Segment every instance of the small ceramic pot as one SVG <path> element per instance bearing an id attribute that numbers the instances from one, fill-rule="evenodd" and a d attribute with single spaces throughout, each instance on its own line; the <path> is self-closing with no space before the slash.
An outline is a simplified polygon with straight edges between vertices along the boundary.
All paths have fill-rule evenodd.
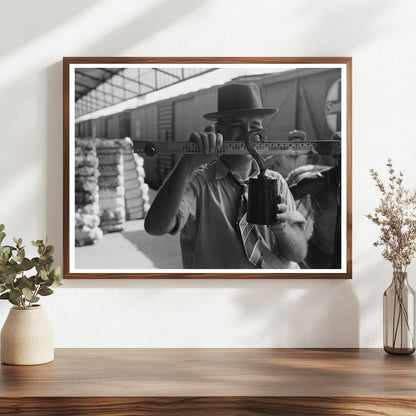
<path id="1" fill-rule="evenodd" d="M 5 364 L 16 365 L 32 365 L 48 363 L 54 360 L 54 342 L 53 329 L 42 306 L 37 305 L 26 309 L 11 308 L 8 315 L 1 332 L 1 362 Z"/>

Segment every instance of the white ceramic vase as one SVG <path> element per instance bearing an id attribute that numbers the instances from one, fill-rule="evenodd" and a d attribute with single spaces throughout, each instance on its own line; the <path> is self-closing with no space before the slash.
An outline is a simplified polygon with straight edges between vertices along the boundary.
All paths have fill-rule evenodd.
<path id="1" fill-rule="evenodd" d="M 32 365 L 48 363 L 54 360 L 54 342 L 53 329 L 42 306 L 37 305 L 26 309 L 11 308 L 8 315 L 1 332 L 1 362 L 5 364 L 16 365 Z"/>

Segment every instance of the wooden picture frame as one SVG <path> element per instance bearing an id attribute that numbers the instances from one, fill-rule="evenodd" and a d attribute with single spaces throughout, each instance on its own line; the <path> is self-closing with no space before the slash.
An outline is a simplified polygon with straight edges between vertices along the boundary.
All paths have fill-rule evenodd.
<path id="1" fill-rule="evenodd" d="M 63 268 L 64 278 L 100 279 L 119 278 L 125 279 L 208 278 L 213 279 L 352 278 L 352 270 L 352 57 L 200 57 L 65 57 L 63 61 Z M 279 116 L 273 120 L 271 130 L 278 132 L 278 140 L 287 140 L 285 136 L 291 129 L 304 130 L 310 140 L 333 140 L 335 130 L 340 132 L 340 184 L 337 195 L 340 217 L 335 238 L 340 238 L 339 244 L 332 243 L 340 257 L 340 268 L 310 269 L 185 269 L 180 266 L 166 267 L 168 256 L 160 255 L 155 267 L 127 265 L 131 258 L 138 262 L 135 255 L 138 244 L 133 243 L 132 255 L 125 254 L 124 241 L 134 237 L 134 231 L 124 232 L 122 242 L 116 239 L 122 234 L 108 233 L 97 245 L 75 246 L 101 236 L 88 232 L 105 225 L 101 203 L 108 194 L 97 193 L 98 182 L 92 179 L 88 184 L 82 183 L 83 188 L 90 188 L 83 194 L 78 192 L 80 167 L 89 156 L 88 143 L 113 146 L 113 140 L 99 141 L 100 138 L 112 139 L 132 136 L 133 144 L 127 140 L 126 146 L 136 150 L 137 138 L 158 142 L 188 140 L 181 132 L 192 131 L 192 127 L 204 127 L 196 116 L 191 121 L 182 115 L 189 109 L 215 111 L 217 89 L 233 80 L 244 82 L 254 81 L 259 85 L 264 105 L 280 107 Z M 137 164 L 145 164 L 146 184 L 140 178 L 142 210 L 146 211 L 146 188 L 159 185 L 169 169 L 165 168 L 162 156 L 158 155 L 160 163 L 155 168 L 155 162 L 133 157 Z M 123 195 L 109 192 L 115 200 L 125 201 L 123 222 L 129 214 L 127 208 L 127 184 L 123 181 Z M 332 165 L 327 156 L 311 166 Z M 161 123 L 165 123 L 168 111 L 171 132 L 167 127 L 161 135 Z M 199 93 L 204 95 L 204 100 L 189 102 Z M 80 221 L 82 211 L 89 202 L 94 205 L 85 209 L 86 217 Z M 315 219 L 319 216 L 310 201 L 309 212 L 315 212 Z M 153 70 L 154 82 L 150 82 L 149 70 Z M 284 163 L 274 161 L 283 172 Z M 137 70 L 137 77 L 131 75 L 130 70 Z M 150 256 L 157 250 L 149 246 Z M 117 218 L 113 222 L 109 221 L 110 232 Z M 116 146 L 124 148 L 121 139 Z M 137 172 L 142 171 L 144 166 L 139 166 Z M 170 169 L 176 164 L 173 158 Z M 85 240 L 78 240 L 80 234 Z"/>

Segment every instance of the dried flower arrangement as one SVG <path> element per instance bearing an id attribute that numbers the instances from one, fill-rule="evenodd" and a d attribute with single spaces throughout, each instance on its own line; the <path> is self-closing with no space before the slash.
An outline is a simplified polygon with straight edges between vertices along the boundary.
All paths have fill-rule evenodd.
<path id="1" fill-rule="evenodd" d="M 403 173 L 395 171 L 391 159 L 388 159 L 387 166 L 389 174 L 388 184 L 384 184 L 375 170 L 371 169 L 371 176 L 382 195 L 380 202 L 374 213 L 366 215 L 370 220 L 380 227 L 379 239 L 372 245 L 377 246 L 384 246 L 383 257 L 393 265 L 393 279 L 390 287 L 386 289 L 383 296 L 384 346 L 385 351 L 392 354 L 412 354 L 416 348 L 414 333 L 415 333 L 415 307 L 414 303 L 415 293 L 407 282 L 407 269 L 416 253 L 416 190 L 411 191 L 403 186 Z"/>
<path id="2" fill-rule="evenodd" d="M 387 185 L 383 184 L 376 170 L 370 169 L 371 175 L 382 195 L 379 205 L 373 213 L 365 216 L 380 227 L 380 233 L 379 240 L 373 243 L 374 246 L 385 246 L 382 254 L 385 259 L 392 263 L 394 271 L 399 272 L 405 272 L 416 253 L 416 190 L 411 191 L 403 186 L 403 172 L 397 173 L 394 169 L 390 157 L 387 163 L 389 174 L 389 179 Z"/>

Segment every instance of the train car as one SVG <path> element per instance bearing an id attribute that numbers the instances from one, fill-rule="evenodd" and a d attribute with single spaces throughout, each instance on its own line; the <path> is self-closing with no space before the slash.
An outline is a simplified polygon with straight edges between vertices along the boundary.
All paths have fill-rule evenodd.
<path id="1" fill-rule="evenodd" d="M 90 120 L 92 121 L 92 137 L 104 138 L 107 137 L 106 126 L 106 118 L 102 117 Z"/>
<path id="2" fill-rule="evenodd" d="M 332 130 L 327 121 L 328 106 L 327 101 L 327 95 L 332 85 L 340 79 L 340 69 L 302 69 L 289 71 L 264 77 L 260 80 L 250 79 L 259 84 L 263 94 L 263 102 L 265 106 L 279 107 L 279 111 L 270 120 L 265 120 L 265 124 L 268 130 L 270 138 L 281 140 L 286 140 L 289 132 L 295 128 L 306 132 L 308 139 L 315 140 L 329 139 L 334 132 L 341 129 L 340 123 L 341 119 L 338 117 L 336 129 Z"/>

